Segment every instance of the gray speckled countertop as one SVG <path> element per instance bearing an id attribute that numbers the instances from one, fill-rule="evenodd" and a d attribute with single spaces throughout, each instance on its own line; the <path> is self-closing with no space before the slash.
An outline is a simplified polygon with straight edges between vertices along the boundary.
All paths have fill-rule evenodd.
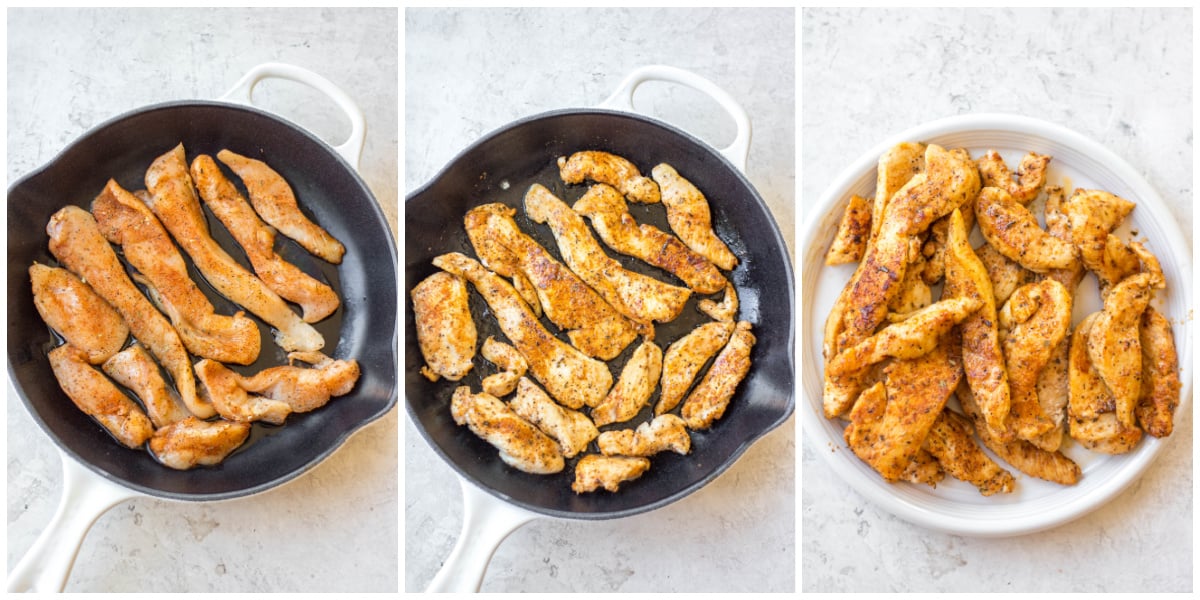
<path id="1" fill-rule="evenodd" d="M 881 140 L 913 126 L 942 117 L 973 112 L 1010 112 L 1059 123 L 1099 142 L 1133 165 L 1159 191 L 1191 243 L 1193 176 L 1192 124 L 1193 18 L 1190 10 L 810 10 L 802 12 L 802 218 L 840 171 Z M 1179 417 L 1169 445 L 1140 479 L 1102 508 L 1054 530 L 1011 539 L 977 539 L 932 532 L 900 520 L 857 494 L 834 473 L 811 443 L 802 444 L 802 590 L 807 591 L 1014 591 L 1158 591 L 1191 592 L 1193 582 L 1192 411 Z"/>
<path id="2" fill-rule="evenodd" d="M 795 20 L 793 10 L 649 10 L 627 9 L 551 10 L 452 10 L 410 9 L 405 11 L 405 188 L 410 191 L 426 182 L 461 150 L 490 131 L 522 117 L 557 108 L 594 106 L 606 98 L 629 71 L 646 64 L 666 64 L 689 69 L 717 83 L 744 105 L 754 126 L 747 176 L 767 202 L 790 244 L 794 227 Z M 795 587 L 794 418 L 755 443 L 729 470 L 702 489 L 672 505 L 631 518 L 597 522 L 538 520 L 519 529 L 501 544 L 483 580 L 482 591 L 792 591 Z M 424 590 L 454 545 L 462 524 L 462 499 L 455 474 L 437 457 L 406 417 L 404 429 L 405 479 L 405 591 Z M 687 88 L 656 83 L 640 88 L 635 104 L 651 115 L 666 120 L 720 148 L 733 139 L 734 126 L 715 103 Z"/>
<path id="3" fill-rule="evenodd" d="M 369 126 L 359 171 L 396 230 L 397 166 L 397 10 L 8 10 L 8 73 L 7 88 L 8 176 L 10 182 L 44 163 L 94 125 L 126 111 L 156 102 L 221 96 L 253 65 L 270 61 L 291 62 L 328 77 L 360 105 Z M 65 589 L 69 591 L 148 592 L 221 591 L 397 591 L 398 587 L 397 411 L 392 411 L 350 438 L 340 450 L 306 474 L 278 488 L 239 500 L 193 504 L 143 498 L 119 504 L 100 517 L 86 538 Z M 57 506 L 62 486 L 60 461 L 54 445 L 28 415 L 21 401 L 7 390 L 7 565 L 11 570 L 47 524 Z M 328 142 L 341 143 L 350 128 L 334 105 L 295 83 L 266 81 L 256 90 L 255 102 L 309 128 Z"/>

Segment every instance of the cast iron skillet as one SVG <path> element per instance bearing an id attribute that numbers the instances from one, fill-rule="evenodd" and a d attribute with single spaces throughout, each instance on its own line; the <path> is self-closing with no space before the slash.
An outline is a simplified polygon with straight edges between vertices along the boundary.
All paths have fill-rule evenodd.
<path id="1" fill-rule="evenodd" d="M 738 319 L 751 321 L 757 341 L 752 354 L 752 370 L 739 387 L 726 414 L 708 431 L 692 433 L 692 454 L 661 453 L 652 458 L 651 470 L 639 479 L 622 485 L 619 493 L 600 492 L 578 495 L 571 490 L 574 459 L 562 473 L 550 476 L 529 475 L 502 464 L 495 449 L 450 418 L 449 397 L 459 384 L 480 390 L 480 378 L 496 370 L 478 355 L 473 370 L 460 382 L 430 382 L 417 372 L 424 363 L 416 339 L 412 302 L 406 302 L 405 379 L 407 410 L 428 443 L 463 477 L 499 499 L 543 515 L 580 519 L 601 519 L 623 517 L 662 507 L 695 491 L 722 473 L 757 439 L 787 419 L 793 409 L 793 291 L 791 267 L 786 246 L 764 202 L 746 178 L 718 152 L 692 136 L 657 120 L 617 110 L 559 110 L 519 120 L 490 134 L 465 150 L 428 184 L 407 197 L 405 209 L 405 293 L 437 269 L 430 262 L 437 255 L 453 251 L 476 256 L 461 224 L 470 207 L 489 202 L 502 202 L 518 209 L 517 224 L 557 257 L 559 252 L 549 228 L 526 218 L 520 201 L 532 182 L 541 183 L 570 205 L 586 191 L 586 185 L 565 186 L 558 177 L 555 158 L 588 148 L 609 151 L 628 158 L 646 175 L 659 162 L 669 163 L 707 195 L 717 231 L 741 261 L 731 274 L 741 303 Z M 675 322 L 657 326 L 656 342 L 663 348 L 699 323 L 710 320 L 695 309 L 696 294 Z M 470 292 L 480 343 L 490 335 L 506 340 L 477 293 Z M 629 204 L 636 219 L 669 231 L 662 205 L 641 206 Z M 669 274 L 611 252 L 627 267 L 678 284 Z M 615 380 L 636 344 L 636 340 L 611 364 Z M 600 430 L 621 429 L 648 419 L 649 407 L 628 423 L 605 426 Z M 558 333 L 557 328 L 542 319 L 549 331 Z"/>
<path id="2" fill-rule="evenodd" d="M 388 223 L 368 188 L 352 168 L 328 145 L 295 125 L 256 108 L 219 102 L 187 101 L 154 105 L 121 115 L 89 131 L 41 169 L 18 180 L 8 192 L 8 366 L 11 381 L 36 422 L 62 451 L 101 477 L 137 492 L 175 500 L 218 500 L 254 494 L 293 479 L 332 453 L 355 431 L 390 411 L 396 400 L 396 310 L 395 246 Z M 214 154 L 224 147 L 267 162 L 291 184 L 304 210 L 347 247 L 339 267 L 316 259 L 280 235 L 279 252 L 305 270 L 332 284 L 343 301 L 337 313 L 316 325 L 327 341 L 323 352 L 335 358 L 353 358 L 360 363 L 361 376 L 352 392 L 311 413 L 291 415 L 283 427 L 256 425 L 249 441 L 217 467 L 178 471 L 159 465 L 146 451 L 125 449 L 71 403 L 58 386 L 45 354 L 58 343 L 34 308 L 27 269 L 35 261 L 56 266 L 44 228 L 51 214 L 69 203 L 87 208 L 111 176 L 129 190 L 143 189 L 143 174 L 153 159 L 182 141 L 189 161 L 200 153 Z M 273 343 L 269 325 L 258 322 L 263 335 L 262 354 L 256 365 L 235 368 L 246 373 L 286 361 L 286 354 Z M 210 227 L 218 241 L 248 268 L 248 263 L 219 223 L 209 215 Z M 210 289 L 201 277 L 194 277 L 222 314 L 231 314 L 235 307 Z M 240 180 L 225 171 L 239 187 Z"/>

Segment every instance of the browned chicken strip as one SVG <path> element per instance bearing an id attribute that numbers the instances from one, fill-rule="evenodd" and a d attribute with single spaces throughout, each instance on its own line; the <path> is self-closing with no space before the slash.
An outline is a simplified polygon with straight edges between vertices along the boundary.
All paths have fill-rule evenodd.
<path id="1" fill-rule="evenodd" d="M 935 458 L 923 449 L 919 449 L 914 458 L 909 464 L 902 475 L 901 480 L 916 484 L 922 484 L 936 488 L 936 485 L 944 479 L 945 473 Z"/>
<path id="2" fill-rule="evenodd" d="M 750 353 L 756 341 L 749 322 L 741 321 L 736 326 L 728 342 L 717 356 L 701 381 L 693 390 L 683 404 L 680 414 L 689 428 L 695 430 L 706 429 L 723 416 L 739 384 L 745 377 L 751 366 Z"/>
<path id="3" fill-rule="evenodd" d="M 66 206 L 51 217 L 47 226 L 50 251 L 61 263 L 84 280 L 121 315 L 131 332 L 155 357 L 170 374 L 182 400 L 191 412 L 202 419 L 215 415 L 212 405 L 197 395 L 189 356 L 178 334 L 168 321 L 132 283 L 118 258 L 101 233 L 91 214 L 76 206 Z"/>
<path id="4" fill-rule="evenodd" d="M 210 236 L 207 223 L 189 175 L 182 143 L 155 160 L 146 172 L 145 178 L 150 208 L 187 254 L 207 281 L 223 295 L 276 328 L 275 341 L 286 351 L 315 351 L 324 347 L 324 339 L 312 326 L 305 322 L 276 294 L 257 277 L 245 269 L 224 251 Z"/>
<path id="5" fill-rule="evenodd" d="M 637 167 L 628 160 L 614 154 L 600 151 L 581 151 L 573 154 L 569 157 L 559 157 L 557 161 L 560 171 L 560 176 L 565 183 L 578 184 L 588 180 L 611 185 L 632 201 L 640 203 L 656 203 L 660 201 L 660 188 L 654 181 L 641 175 Z"/>
<path id="6" fill-rule="evenodd" d="M 1076 252 L 1074 246 L 1051 235 L 1039 227 L 1036 217 L 1001 188 L 987 187 L 981 190 L 976 200 L 976 215 L 981 231 L 988 243 L 1005 256 L 1031 271 L 1044 273 L 1052 269 L 1069 268 L 1076 259 Z"/>
<path id="7" fill-rule="evenodd" d="M 344 254 L 344 246 L 326 231 L 306 217 L 299 208 L 293 191 L 284 179 L 264 162 L 236 154 L 228 150 L 222 150 L 217 155 L 218 159 L 236 173 L 246 187 L 251 204 L 262 219 L 281 233 L 294 240 L 311 253 L 331 263 L 339 264 Z"/>
<path id="8" fill-rule="evenodd" d="M 244 443 L 251 431 L 251 426 L 247 423 L 240 423 L 223 420 L 205 421 L 190 416 L 167 427 L 160 428 L 149 441 L 150 452 L 161 463 L 176 470 L 186 470 L 199 466 L 210 466 L 218 464 Z"/>
<path id="9" fill-rule="evenodd" d="M 241 376 L 237 378 L 239 386 L 248 392 L 288 404 L 294 413 L 308 412 L 324 406 L 331 398 L 345 395 L 352 390 L 360 375 L 360 368 L 356 360 L 333 359 L 319 352 L 293 352 L 288 354 L 289 363 L 300 362 L 310 364 L 311 368 L 300 367 L 293 364 L 267 368 L 251 376 Z"/>
<path id="10" fill-rule="evenodd" d="M 736 290 L 732 284 L 727 284 L 725 288 L 725 293 L 722 300 L 719 303 L 709 299 L 702 299 L 697 304 L 697 309 L 714 320 L 719 321 L 734 321 L 738 313 L 739 303 Z"/>
<path id="11" fill-rule="evenodd" d="M 464 386 L 456 389 L 451 400 L 451 413 L 456 423 L 466 426 L 479 437 L 498 449 L 501 460 L 516 469 L 533 474 L 548 474 L 560 472 L 565 466 L 565 461 L 557 443 L 532 424 L 520 417 L 502 401 L 485 393 L 473 394 Z"/>
<path id="12" fill-rule="evenodd" d="M 981 450 L 972 437 L 972 428 L 968 420 L 947 408 L 938 417 L 925 440 L 923 448 L 936 458 L 943 469 L 952 476 L 976 486 L 982 495 L 989 496 L 998 493 L 1012 493 L 1015 483 L 1011 474 L 996 463 L 985 453 Z"/>
<path id="13" fill-rule="evenodd" d="M 694 251 L 673 235 L 646 224 L 639 225 L 634 219 L 620 193 L 608 185 L 598 184 L 591 187 L 573 206 L 574 211 L 590 219 L 592 227 L 606 245 L 619 253 L 637 258 L 676 276 L 694 291 L 703 294 L 717 293 L 727 285 L 726 279 L 712 262 L 702 255 Z"/>
<path id="14" fill-rule="evenodd" d="M 663 369 L 663 351 L 652 341 L 647 339 L 638 347 L 623 368 L 617 382 L 603 400 L 591 410 L 590 415 L 597 427 L 612 423 L 628 421 L 637 415 L 646 404 L 658 384 Z"/>
<path id="15" fill-rule="evenodd" d="M 44 321 L 70 344 L 85 353 L 89 364 L 101 364 L 121 349 L 129 335 L 128 327 L 116 310 L 102 298 L 89 286 L 68 270 L 34 263 L 29 269 L 35 306 Z"/>
<path id="16" fill-rule="evenodd" d="M 876 237 L 882 225 L 887 205 L 895 194 L 925 169 L 925 158 L 927 146 L 922 143 L 903 142 L 891 148 L 880 157 L 877 167 L 876 187 L 870 222 L 870 239 Z M 919 182 L 924 180 L 924 175 Z"/>
<path id="17" fill-rule="evenodd" d="M 597 428 L 588 417 L 581 412 L 562 407 L 556 403 L 539 387 L 528 378 L 522 377 L 518 382 L 516 395 L 508 406 L 519 416 L 528 421 L 557 442 L 563 457 L 571 458 L 583 451 L 591 441 L 599 435 Z"/>
<path id="18" fill-rule="evenodd" d="M 825 265 L 833 265 L 855 263 L 862 259 L 871 231 L 871 205 L 869 201 L 856 194 L 851 196 L 843 215 L 833 241 L 825 256 Z"/>
<path id="19" fill-rule="evenodd" d="M 136 342 L 110 358 L 101 367 L 113 380 L 136 393 L 155 428 L 162 428 L 189 417 L 190 414 L 167 385 L 160 372 L 158 366 L 143 346 Z"/>
<path id="20" fill-rule="evenodd" d="M 985 446 L 1003 460 L 1021 472 L 1031 476 L 1065 485 L 1075 485 L 1081 476 L 1081 470 L 1078 464 L 1057 450 L 1045 450 L 1026 440 L 1004 441 L 992 434 L 974 400 L 969 387 L 960 384 L 957 396 L 964 411 L 974 422 L 976 432 Z"/>
<path id="21" fill-rule="evenodd" d="M 1113 288 L 1104 302 L 1104 307 L 1095 321 L 1087 338 L 1087 350 L 1092 366 L 1111 392 L 1115 401 L 1117 417 L 1125 428 L 1136 427 L 1134 411 L 1142 390 L 1142 353 L 1138 328 L 1141 321 L 1141 314 L 1145 311 L 1152 296 L 1150 275 L 1144 273 L 1129 277 Z"/>
<path id="22" fill-rule="evenodd" d="M 584 405 L 593 406 L 602 400 L 612 385 L 612 376 L 605 363 L 591 358 L 550 334 L 540 322 L 510 284 L 469 257 L 458 253 L 448 253 L 433 259 L 435 266 L 470 280 L 487 302 L 503 333 L 528 362 L 530 372 L 541 383 L 555 400 L 567 407 L 577 409 Z"/>
<path id="23" fill-rule="evenodd" d="M 673 320 L 682 310 L 691 293 L 689 289 L 667 284 L 650 277 L 625 269 L 615 260 L 608 256 L 592 235 L 583 218 L 543 186 L 535 183 L 524 197 L 525 212 L 535 222 L 548 224 L 556 239 L 559 250 L 566 264 L 620 313 L 639 323 L 666 322 Z"/>
<path id="24" fill-rule="evenodd" d="M 303 319 L 310 323 L 318 322 L 332 314 L 340 304 L 338 296 L 329 285 L 316 279 L 283 258 L 275 251 L 275 230 L 264 223 L 237 189 L 222 173 L 218 165 L 210 156 L 200 155 L 192 161 L 191 174 L 200 196 L 213 213 L 226 227 L 244 251 L 258 277 L 273 291 L 281 297 L 302 307 Z"/>
<path id="25" fill-rule="evenodd" d="M 1010 428 L 1020 439 L 1033 440 L 1054 428 L 1055 421 L 1043 412 L 1037 393 L 1037 383 L 1041 373 L 1050 362 L 1055 348 L 1066 335 L 1070 326 L 1072 304 L 1070 294 L 1063 285 L 1054 280 L 1044 280 L 1018 288 L 999 311 L 998 317 L 1011 400 Z"/>
<path id="26" fill-rule="evenodd" d="M 594 491 L 602 487 L 610 492 L 618 492 L 621 483 L 636 479 L 646 472 L 650 466 L 649 459 L 640 457 L 606 456 L 595 454 L 590 454 L 585 456 L 577 463 L 575 471 L 575 479 L 572 485 L 572 490 L 579 494 Z"/>
<path id="27" fill-rule="evenodd" d="M 500 371 L 486 377 L 482 380 L 483 391 L 497 397 L 507 396 L 516 388 L 519 379 L 523 378 L 528 368 L 527 363 L 517 350 L 510 345 L 500 342 L 489 336 L 482 346 L 481 353 L 483 357 L 499 367 Z"/>
<path id="28" fill-rule="evenodd" d="M 206 395 L 222 418 L 231 421 L 247 423 L 254 421 L 262 421 L 276 425 L 284 423 L 292 409 L 288 403 L 248 393 L 242 386 L 240 375 L 217 362 L 207 359 L 203 359 L 195 364 L 195 372 Z"/>
<path id="29" fill-rule="evenodd" d="M 1020 287 L 1036 280 L 1037 274 L 1024 268 L 1018 263 L 1006 257 L 986 242 L 975 248 L 974 252 L 983 265 L 992 284 L 993 293 L 997 307 L 1003 305 L 1015 290 Z"/>
<path id="30" fill-rule="evenodd" d="M 725 346 L 735 327 L 734 322 L 711 322 L 700 325 L 683 337 L 670 344 L 666 350 L 662 361 L 661 390 L 660 397 L 654 409 L 655 416 L 671 411 L 681 401 L 705 363 Z"/>
<path id="31" fill-rule="evenodd" d="M 1121 260 L 1120 252 L 1123 248 L 1123 244 L 1109 244 L 1109 236 L 1135 208 L 1134 203 L 1107 192 L 1096 190 L 1076 189 L 1067 201 L 1065 206 L 1072 240 L 1078 249 L 1080 259 L 1087 269 L 1106 275 L 1110 283 L 1115 283 L 1119 277 L 1111 274 L 1106 266 Z"/>
<path id="32" fill-rule="evenodd" d="M 652 175 L 662 192 L 662 202 L 666 208 L 668 224 L 675 233 L 688 247 L 707 258 L 714 264 L 727 271 L 735 268 L 738 263 L 738 259 L 715 233 L 712 224 L 711 212 L 707 199 L 693 184 L 678 174 L 676 170 L 668 164 L 662 163 L 653 168 Z"/>
<path id="33" fill-rule="evenodd" d="M 1170 322 L 1150 305 L 1142 314 L 1139 330 L 1143 368 L 1142 391 L 1135 411 L 1138 423 L 1148 434 L 1160 438 L 1170 436 L 1173 430 L 1173 414 L 1179 403 L 1181 382 L 1179 377 L 1178 360 Z"/>
<path id="34" fill-rule="evenodd" d="M 433 382 L 442 376 L 452 381 L 458 381 L 468 373 L 473 366 L 477 336 L 476 328 L 469 311 L 467 287 L 462 278 L 440 270 L 421 281 L 411 291 L 418 342 L 426 364 L 420 371 Z"/>
<path id="35" fill-rule="evenodd" d="M 150 297 L 170 319 L 187 349 L 193 354 L 226 363 L 249 364 L 256 360 L 261 350 L 261 337 L 257 324 L 240 311 L 231 317 L 217 314 L 212 304 L 191 278 L 183 258 L 162 225 L 142 201 L 110 179 L 103 192 L 93 200 L 92 210 L 100 230 L 109 241 L 121 246 L 125 259 L 138 271 L 141 280 L 150 291 Z"/>
<path id="36" fill-rule="evenodd" d="M 995 150 L 990 150 L 977 161 L 982 178 L 984 187 L 995 187 L 1003 189 L 1009 193 L 1013 200 L 1023 205 L 1027 205 L 1038 196 L 1045 182 L 1045 174 L 1052 157 L 1030 152 L 1023 157 L 1018 167 L 1016 178 L 1000 155 Z"/>
<path id="37" fill-rule="evenodd" d="M 48 354 L 50 365 L 61 388 L 77 407 L 100 423 L 119 443 L 130 448 L 138 448 L 154 433 L 153 424 L 133 400 L 120 391 L 110 380 L 88 363 L 86 353 L 66 343 L 52 350 Z"/>
<path id="38" fill-rule="evenodd" d="M 1069 351 L 1069 372 L 1070 394 L 1068 406 L 1068 432 L 1071 437 L 1088 449 L 1107 454 L 1122 454 L 1131 451 L 1141 439 L 1142 431 L 1135 426 L 1125 426 L 1117 415 L 1117 401 L 1095 368 L 1089 356 L 1088 341 L 1092 328 L 1102 313 L 1098 312 L 1087 316 L 1076 328 Z"/>
<path id="39" fill-rule="evenodd" d="M 603 432 L 596 440 L 601 453 L 607 456 L 631 456 L 648 457 L 663 451 L 670 451 L 683 455 L 689 454 L 691 446 L 691 439 L 684 421 L 679 417 L 672 414 L 664 414 L 640 425 L 635 429 L 628 429 Z"/>

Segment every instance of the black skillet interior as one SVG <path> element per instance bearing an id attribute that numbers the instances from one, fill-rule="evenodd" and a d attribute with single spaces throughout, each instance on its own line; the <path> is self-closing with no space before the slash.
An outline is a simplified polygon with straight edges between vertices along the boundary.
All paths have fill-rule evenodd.
<path id="1" fill-rule="evenodd" d="M 606 150 L 628 158 L 646 175 L 659 162 L 669 163 L 707 195 L 717 231 L 739 258 L 740 264 L 731 274 L 741 305 L 737 319 L 751 321 L 757 341 L 752 354 L 752 370 L 740 386 L 725 416 L 708 431 L 693 432 L 693 450 L 687 457 L 665 452 L 653 457 L 651 470 L 639 479 L 622 485 L 618 493 L 599 492 L 577 495 L 570 488 L 575 458 L 562 473 L 550 476 L 528 475 L 502 464 L 494 448 L 451 420 L 448 399 L 459 384 L 480 390 L 480 379 L 496 369 L 477 355 L 474 369 L 459 382 L 430 382 L 418 373 L 423 362 L 417 342 L 411 302 L 406 302 L 405 385 L 408 412 L 428 442 L 458 473 L 501 499 L 549 516 L 590 519 L 622 517 L 661 507 L 703 486 L 730 466 L 751 443 L 784 421 L 793 412 L 793 277 L 787 248 L 767 207 L 743 175 L 711 147 L 682 131 L 640 115 L 602 110 L 562 110 L 538 115 L 507 125 L 468 148 L 426 186 L 407 197 L 405 209 L 405 292 L 436 270 L 430 259 L 450 250 L 476 256 L 461 224 L 468 208 L 488 202 L 502 202 L 518 209 L 517 224 L 558 258 L 557 245 L 547 226 L 534 223 L 525 216 L 520 202 L 531 183 L 541 183 L 570 205 L 586 191 L 586 185 L 567 186 L 559 180 L 555 158 L 586 149 Z M 656 342 L 662 349 L 708 318 L 695 309 L 698 295 L 693 295 L 679 318 L 670 323 L 656 325 Z M 489 334 L 506 341 L 481 298 L 472 289 L 470 302 L 481 343 Z M 629 204 L 638 223 L 650 223 L 668 232 L 663 206 Z M 633 259 L 608 252 L 628 268 L 680 285 L 672 276 Z M 615 382 L 637 341 L 610 363 Z M 601 431 L 626 428 L 651 418 L 649 407 L 628 423 L 602 426 Z M 558 329 L 543 319 L 550 332 Z"/>
<path id="2" fill-rule="evenodd" d="M 396 402 L 396 249 L 388 223 L 367 186 L 329 146 L 292 124 L 256 109 L 221 103 L 195 101 L 156 105 L 119 116 L 85 134 L 48 164 L 14 184 L 8 192 L 8 354 L 10 377 L 34 419 L 60 447 L 97 473 L 146 494 L 185 500 L 211 500 L 248 495 L 294 478 L 334 451 L 351 433 L 386 413 Z M 315 326 L 326 338 L 325 354 L 359 360 L 362 375 L 352 392 L 311 413 L 291 415 L 282 427 L 255 424 L 250 440 L 219 466 L 180 472 L 159 465 L 146 451 L 125 449 L 71 403 L 55 382 L 45 354 L 58 342 L 38 315 L 32 301 L 27 267 L 34 262 L 57 265 L 48 250 L 45 226 L 51 214 L 68 203 L 88 208 L 110 177 L 130 191 L 144 189 L 143 175 L 152 160 L 182 141 L 188 160 L 226 148 L 264 161 L 280 172 L 293 188 L 303 210 L 347 247 L 343 263 L 338 267 L 311 256 L 293 242 L 278 235 L 277 251 L 306 271 L 332 284 L 343 301 L 336 313 Z M 286 354 L 274 344 L 270 327 L 259 320 L 263 351 L 257 364 L 234 368 L 245 373 L 286 362 Z M 224 228 L 208 213 L 213 236 L 244 266 L 250 265 Z M 232 314 L 236 307 L 209 288 L 188 261 L 193 276 L 221 314 Z M 227 176 L 244 191 L 239 179 L 226 169 Z"/>

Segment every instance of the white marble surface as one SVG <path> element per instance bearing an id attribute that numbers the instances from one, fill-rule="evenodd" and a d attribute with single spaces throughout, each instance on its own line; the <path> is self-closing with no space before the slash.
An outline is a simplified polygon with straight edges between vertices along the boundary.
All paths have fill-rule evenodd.
<path id="1" fill-rule="evenodd" d="M 365 112 L 368 128 L 360 172 L 396 228 L 397 169 L 397 10 L 361 10 L 10 10 L 7 15 L 8 73 L 7 85 L 8 181 L 39 166 L 94 125 L 123 112 L 152 103 L 183 99 L 212 99 L 226 92 L 251 66 L 268 61 L 290 62 L 323 74 L 349 94 Z M 396 409 L 350 438 L 340 450 L 306 474 L 278 488 L 239 500 L 197 504 L 144 499 L 121 503 L 101 516 L 86 538 L 66 587 L 67 591 L 154 592 L 215 591 L 397 591 L 398 587 L 397 413 Z M 7 397 L 7 565 L 11 570 L 49 521 L 61 494 L 61 466 L 55 447 L 30 418 L 18 397 Z M 332 144 L 340 143 L 349 131 L 348 122 L 329 101 L 297 85 L 267 81 L 256 90 L 255 103 L 301 123 Z"/>
<path id="2" fill-rule="evenodd" d="M 969 112 L 1013 112 L 1055 122 L 1095 139 L 1132 164 L 1156 189 L 1173 210 L 1190 244 L 1192 231 L 1192 14 L 1185 10 L 806 10 L 802 11 L 802 218 L 839 171 L 881 140 L 922 122 Z M 1057 529 L 1013 539 L 975 539 L 927 531 L 900 520 L 867 501 L 839 479 L 809 442 L 802 445 L 802 591 L 1000 591 L 1191 591 L 1193 583 L 1192 419 L 1190 411 L 1179 419 L 1170 444 L 1142 478 L 1101 509 Z"/>
<path id="3" fill-rule="evenodd" d="M 557 108 L 594 106 L 608 96 L 627 73 L 644 64 L 662 63 L 693 70 L 724 88 L 744 105 L 755 125 L 747 176 L 770 206 L 790 244 L 794 227 L 795 20 L 793 10 L 649 10 L 627 9 L 553 10 L 456 10 L 410 9 L 405 11 L 405 186 L 409 191 L 426 182 L 461 150 L 489 131 L 522 117 Z M 540 520 L 520 528 L 501 544 L 483 580 L 482 591 L 790 591 L 795 589 L 794 418 L 753 445 L 724 475 L 687 498 L 656 511 L 622 520 L 590 522 Z M 462 524 L 462 502 L 457 479 L 406 418 L 404 429 L 405 547 L 404 590 L 423 591 L 448 555 Z M 663 118 L 720 148 L 733 140 L 734 127 L 714 103 L 688 89 L 649 83 L 637 92 L 635 104 L 652 116 Z"/>

